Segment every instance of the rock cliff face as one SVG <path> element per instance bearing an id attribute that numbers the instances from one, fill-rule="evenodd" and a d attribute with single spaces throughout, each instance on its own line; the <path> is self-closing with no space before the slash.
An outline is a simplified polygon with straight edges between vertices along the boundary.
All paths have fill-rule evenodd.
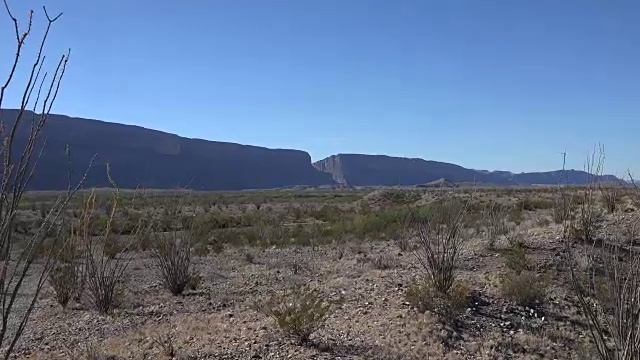
<path id="1" fill-rule="evenodd" d="M 296 185 L 328 185 L 335 184 L 330 175 L 316 170 L 312 165 L 309 153 L 297 150 L 271 149 L 261 147 L 185 138 L 176 135 L 134 126 L 51 114 L 48 119 L 42 134 L 42 140 L 46 140 L 46 146 L 37 166 L 30 188 L 35 190 L 54 189 L 65 189 L 68 182 L 68 165 L 64 147 L 69 144 L 73 166 L 73 178 L 78 180 L 95 154 L 96 158 L 85 184 L 89 187 L 110 186 L 106 174 L 106 164 L 110 163 L 112 176 L 119 187 L 126 188 L 142 187 L 162 189 L 184 187 L 199 190 L 228 190 L 273 188 Z M 21 149 L 25 142 L 31 117 L 30 113 L 24 117 L 15 148 Z M 2 110 L 1 116 L 8 121 L 15 118 L 16 110 Z"/>
<path id="2" fill-rule="evenodd" d="M 468 169 L 454 164 L 413 158 L 392 157 L 383 155 L 339 154 L 318 161 L 313 164 L 318 170 L 331 174 L 334 180 L 341 184 L 356 186 L 374 186 L 417 185 L 429 183 L 443 178 L 455 183 L 468 182 L 502 185 L 554 185 L 559 183 L 561 175 L 560 171 L 515 174 L 504 171 L 491 172 Z M 583 171 L 569 170 L 565 172 L 566 182 L 573 184 L 586 184 L 589 180 L 589 174 Z M 604 175 L 598 180 L 605 181 L 620 181 L 616 177 L 609 175 Z"/>

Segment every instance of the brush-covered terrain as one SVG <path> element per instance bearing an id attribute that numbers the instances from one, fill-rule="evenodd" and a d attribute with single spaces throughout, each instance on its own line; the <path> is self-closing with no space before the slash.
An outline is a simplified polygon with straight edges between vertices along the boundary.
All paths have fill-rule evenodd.
<path id="1" fill-rule="evenodd" d="M 28 307 L 28 293 L 37 286 L 39 272 L 49 255 L 55 259 L 17 349 L 17 359 L 533 359 L 596 359 L 599 343 L 594 341 L 581 299 L 598 305 L 604 320 L 616 313 L 602 289 L 613 286 L 605 272 L 593 278 L 596 285 L 580 287 L 599 257 L 608 248 L 622 249 L 633 258 L 639 217 L 636 191 L 628 188 L 590 186 L 577 188 L 511 188 L 296 190 L 237 192 L 100 191 L 80 193 L 44 236 L 46 240 L 31 252 L 34 262 L 15 307 Z M 15 226 L 16 238 L 29 238 L 48 212 L 55 193 L 37 193 L 24 196 Z M 610 330 L 604 330 L 606 349 L 620 348 Z M 19 325 L 9 323 L 10 333 Z"/>

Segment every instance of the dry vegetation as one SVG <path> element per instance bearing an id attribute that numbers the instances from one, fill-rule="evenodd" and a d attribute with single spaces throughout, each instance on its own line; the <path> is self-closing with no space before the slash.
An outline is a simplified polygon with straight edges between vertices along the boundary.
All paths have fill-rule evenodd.
<path id="1" fill-rule="evenodd" d="M 62 359 L 91 351 L 120 359 L 188 358 L 192 359 L 285 358 L 410 359 L 597 358 L 599 347 L 607 359 L 636 359 L 638 334 L 629 331 L 637 324 L 635 242 L 624 230 L 640 219 L 635 207 L 636 193 L 632 188 L 621 188 L 615 212 L 609 213 L 599 185 L 588 188 L 553 188 L 401 189 L 377 190 L 212 192 L 126 191 L 83 192 L 73 199 L 58 225 L 68 237 L 37 303 L 16 351 L 24 359 Z M 49 195 L 32 194 L 23 198 L 17 218 L 29 233 L 38 222 L 40 209 L 51 201 Z M 571 207 L 570 216 L 559 224 L 552 220 L 558 203 Z M 609 246 L 622 262 L 606 261 Z M 571 201 L 555 201 L 566 196 Z"/>

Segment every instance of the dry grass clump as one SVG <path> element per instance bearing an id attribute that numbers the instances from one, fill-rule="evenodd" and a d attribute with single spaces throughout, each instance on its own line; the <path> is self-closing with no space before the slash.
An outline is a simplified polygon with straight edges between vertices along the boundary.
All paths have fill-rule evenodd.
<path id="1" fill-rule="evenodd" d="M 163 286 L 174 295 L 181 295 L 196 275 L 194 271 L 191 256 L 191 240 L 188 233 L 169 232 L 169 234 L 163 233 L 157 235 L 152 250 L 152 257 L 162 279 Z"/>
<path id="2" fill-rule="evenodd" d="M 79 298 L 83 290 L 85 280 L 82 266 L 77 263 L 66 263 L 57 264 L 49 274 L 49 282 L 54 290 L 56 300 L 63 308 L 66 308 L 70 300 Z"/>
<path id="3" fill-rule="evenodd" d="M 174 339 L 172 333 L 172 329 L 169 327 L 169 331 L 165 333 L 159 334 L 153 339 L 153 344 L 161 349 L 162 354 L 170 359 L 174 359 L 177 355 L 177 350 L 174 344 Z"/>
<path id="4" fill-rule="evenodd" d="M 547 283 L 531 269 L 532 267 L 525 248 L 518 243 L 514 243 L 512 247 L 505 252 L 505 264 L 509 271 L 502 276 L 501 283 L 502 293 L 509 299 L 522 306 L 534 307 L 539 305 L 543 302 L 546 292 Z"/>
<path id="5" fill-rule="evenodd" d="M 546 295 L 546 282 L 541 279 L 535 272 L 528 271 L 524 271 L 519 273 L 511 272 L 505 275 L 502 280 L 502 290 L 504 295 L 509 299 L 517 303 L 518 305 L 532 307 L 539 306 L 543 301 Z"/>
<path id="6" fill-rule="evenodd" d="M 309 342 L 311 335 L 321 328 L 331 314 L 333 309 L 333 303 L 324 299 L 319 291 L 308 286 L 297 288 L 287 293 L 274 295 L 267 301 L 259 307 L 262 312 L 275 320 L 276 324 L 281 331 L 294 339 L 300 344 L 306 344 Z"/>

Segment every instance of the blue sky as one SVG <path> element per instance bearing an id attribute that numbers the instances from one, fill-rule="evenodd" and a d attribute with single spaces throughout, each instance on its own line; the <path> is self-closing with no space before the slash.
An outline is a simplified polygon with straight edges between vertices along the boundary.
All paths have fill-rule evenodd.
<path id="1" fill-rule="evenodd" d="M 280 148 L 294 148 L 308 151 L 314 160 L 336 153 L 364 153 L 414 157 L 452 162 L 468 167 L 491 170 L 541 171 L 559 168 L 566 148 L 569 168 L 582 168 L 586 153 L 602 142 L 607 152 L 606 171 L 622 175 L 629 169 L 640 174 L 640 30 L 638 1 L 566 0 L 401 0 L 264 0 L 183 0 L 112 0 L 106 1 L 46 0 L 50 12 L 63 11 L 64 15 L 54 28 L 46 51 L 54 58 L 70 47 L 73 54 L 54 113 L 139 125 L 186 136 Z M 0 17 L 0 54 L 11 52 L 11 27 L 5 16 Z M 8 0 L 15 13 L 23 18 L 29 6 L 39 10 L 43 0 Z M 6 72 L 8 57 L 0 56 L 0 71 Z M 10 97 L 4 106 L 14 105 L 16 97 Z M 36 24 L 43 14 L 37 11 Z"/>

